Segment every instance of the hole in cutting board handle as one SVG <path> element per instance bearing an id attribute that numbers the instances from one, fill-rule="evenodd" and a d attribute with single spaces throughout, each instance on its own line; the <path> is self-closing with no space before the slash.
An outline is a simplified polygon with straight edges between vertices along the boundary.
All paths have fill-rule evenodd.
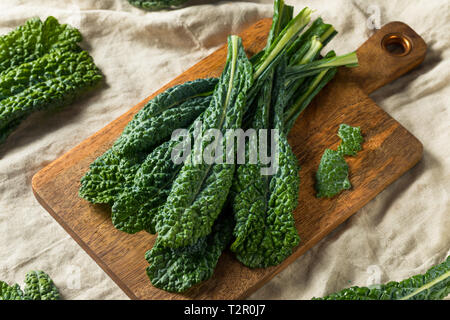
<path id="1" fill-rule="evenodd" d="M 381 44 L 384 50 L 390 54 L 394 56 L 405 56 L 409 54 L 412 49 L 412 41 L 406 36 L 400 33 L 390 33 L 383 37 Z"/>

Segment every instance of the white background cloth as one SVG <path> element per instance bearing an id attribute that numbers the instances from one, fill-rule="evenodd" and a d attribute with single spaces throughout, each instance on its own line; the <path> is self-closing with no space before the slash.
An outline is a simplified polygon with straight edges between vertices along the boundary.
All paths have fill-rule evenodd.
<path id="1" fill-rule="evenodd" d="M 5 34 L 35 15 L 43 19 L 52 14 L 62 23 L 68 23 L 80 29 L 84 39 L 82 47 L 88 50 L 106 77 L 105 86 L 56 114 L 40 113 L 29 117 L 0 148 L 0 280 L 22 284 L 26 271 L 40 269 L 50 273 L 65 299 L 127 299 L 126 295 L 36 201 L 31 191 L 31 178 L 37 171 L 125 112 L 131 107 L 223 44 L 227 35 L 237 33 L 258 20 L 272 15 L 272 0 L 248 1 L 190 1 L 188 6 L 179 10 L 150 13 L 133 7 L 125 0 L 1 0 L 0 5 L 0 34 Z M 430 46 L 426 61 L 417 69 L 372 95 L 375 101 L 424 143 L 424 157 L 420 163 L 379 195 L 361 210 L 251 297 L 265 299 L 305 299 L 326 294 L 353 285 L 363 285 L 402 279 L 427 270 L 430 266 L 441 262 L 450 252 L 450 129 L 449 83 L 450 79 L 450 2 L 438 0 L 374 0 L 369 2 L 356 0 L 310 1 L 285 1 L 290 4 L 295 4 L 298 12 L 305 4 L 316 9 L 315 16 L 320 15 L 340 32 L 329 46 L 339 53 L 344 53 L 355 49 L 371 35 L 367 20 L 379 11 L 381 25 L 396 20 L 406 22 L 421 35 Z"/>

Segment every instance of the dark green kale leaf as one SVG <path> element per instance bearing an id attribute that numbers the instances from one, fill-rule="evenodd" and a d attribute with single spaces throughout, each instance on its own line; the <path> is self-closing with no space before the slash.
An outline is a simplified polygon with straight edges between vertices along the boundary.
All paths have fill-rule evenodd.
<path id="1" fill-rule="evenodd" d="M 154 286 L 167 291 L 174 292 L 182 292 L 188 289 L 194 285 L 210 278 L 213 273 L 219 258 L 223 251 L 230 242 L 233 225 L 233 219 L 229 216 L 219 217 L 213 228 L 212 233 L 205 237 L 198 239 L 196 243 L 186 247 L 176 248 L 168 248 L 163 245 L 158 238 L 153 248 L 146 253 L 146 259 L 150 265 L 147 269 L 147 274 Z"/>
<path id="2" fill-rule="evenodd" d="M 133 233 L 145 230 L 151 233 L 155 233 L 155 216 L 165 202 L 170 191 L 173 181 L 182 164 L 176 164 L 172 161 L 171 156 L 172 150 L 177 141 L 167 141 L 153 150 L 139 168 L 136 173 L 132 184 L 129 188 L 124 188 L 120 195 L 116 198 L 112 210 L 112 220 L 115 227 L 120 230 L 129 233 Z"/>
<path id="3" fill-rule="evenodd" d="M 341 124 L 338 131 L 338 135 L 342 140 L 338 148 L 338 152 L 345 156 L 356 156 L 357 152 L 361 150 L 361 145 L 364 140 L 361 133 L 360 127 L 352 127 L 346 124 Z"/>
<path id="4" fill-rule="evenodd" d="M 94 87 L 102 78 L 100 73 L 87 52 L 81 52 L 75 57 L 76 63 L 75 69 L 69 66 L 69 69 L 64 71 L 58 70 L 52 75 L 49 74 L 45 76 L 48 80 L 43 82 L 39 82 L 26 88 L 17 94 L 8 97 L 0 101 L 0 130 L 4 129 L 12 122 L 18 119 L 22 119 L 35 111 L 46 109 L 59 107 L 71 102 L 75 98 L 82 93 Z"/>
<path id="5" fill-rule="evenodd" d="M 0 38 L 0 142 L 4 141 L 7 137 L 27 116 L 36 111 L 64 106 L 86 91 L 92 89 L 102 79 L 102 75 L 87 52 L 81 50 L 77 43 L 81 41 L 81 36 L 78 30 L 68 26 L 59 24 L 55 18 L 49 16 L 46 21 L 42 22 L 38 19 L 32 19 L 8 34 Z"/>
<path id="6" fill-rule="evenodd" d="M 343 190 L 352 188 L 348 176 L 348 172 L 349 168 L 343 156 L 340 152 L 329 149 L 326 149 L 321 159 L 318 170 L 316 174 L 316 182 L 317 198 L 327 197 L 330 198 L 341 192 Z"/>
<path id="7" fill-rule="evenodd" d="M 165 9 L 169 9 L 180 5 L 188 1 L 189 0 L 135 0 L 128 0 L 129 3 L 134 6 L 150 11 L 155 11 Z"/>
<path id="8" fill-rule="evenodd" d="M 90 169 L 81 180 L 81 186 L 79 190 L 79 196 L 93 203 L 108 203 L 112 205 L 115 199 L 125 188 L 133 183 L 134 177 L 142 162 L 146 158 L 144 154 L 129 155 L 128 157 L 119 157 L 111 148 L 99 157 L 90 165 Z"/>
<path id="9" fill-rule="evenodd" d="M 159 235 L 159 240 L 163 245 L 174 248 L 194 244 L 198 239 L 208 235 L 226 200 L 233 179 L 235 168 L 235 164 L 207 164 L 202 161 L 197 162 L 191 153 L 189 161 L 185 162 L 174 182 L 166 203 L 163 209 L 158 213 L 156 229 Z M 240 127 L 246 101 L 246 94 L 253 80 L 252 66 L 247 58 L 240 39 L 235 36 L 229 37 L 227 62 L 224 71 L 214 92 L 211 104 L 204 113 L 201 130 L 202 135 L 209 129 L 216 129 L 221 131 L 224 136 L 227 129 L 235 129 Z M 212 141 L 203 142 L 199 149 L 194 145 L 194 149 L 200 150 L 202 156 L 205 146 Z M 226 136 L 223 143 L 226 146 Z"/>
<path id="10" fill-rule="evenodd" d="M 41 271 L 32 271 L 27 273 L 25 281 L 25 287 L 24 291 L 25 295 L 28 299 L 35 300 L 59 300 L 60 298 L 59 292 L 52 280 L 45 272 Z"/>
<path id="11" fill-rule="evenodd" d="M 122 155 L 137 152 L 151 151 L 152 147 L 156 146 L 169 139 L 174 129 L 186 128 L 207 108 L 211 100 L 210 94 L 218 83 L 218 79 L 211 78 L 207 79 L 199 79 L 171 87 L 148 102 L 144 108 L 137 113 L 133 119 L 125 128 L 122 134 L 113 145 L 115 152 Z"/>
<path id="12" fill-rule="evenodd" d="M 84 70 L 88 71 L 90 67 L 89 63 L 90 59 L 86 52 L 81 51 L 79 52 L 55 50 L 50 53 L 30 62 L 24 63 L 0 75 L 0 101 L 9 97 L 17 94 L 32 86 L 42 82 L 50 80 L 56 77 L 61 77 L 68 76 L 78 70 Z"/>
<path id="13" fill-rule="evenodd" d="M 232 204 L 236 225 L 233 232 L 235 239 L 231 246 L 231 250 L 236 253 L 237 258 L 246 266 L 254 268 L 277 265 L 287 258 L 300 240 L 292 214 L 297 205 L 300 181 L 298 173 L 299 169 L 296 158 L 287 140 L 284 128 L 283 113 L 286 103 L 284 94 L 285 86 L 285 58 L 275 73 L 274 87 L 272 88 L 272 79 L 268 79 L 266 85 L 262 88 L 253 125 L 254 129 L 265 129 L 270 128 L 278 130 L 279 135 L 278 144 L 278 168 L 273 176 L 262 175 L 261 170 L 264 166 L 259 162 L 255 164 L 247 163 L 238 167 L 232 190 Z M 246 146 L 247 154 L 249 149 L 249 142 Z"/>
<path id="14" fill-rule="evenodd" d="M 424 274 L 417 275 L 405 280 L 398 282 L 393 281 L 385 284 L 368 287 L 359 287 L 355 286 L 330 295 L 322 298 L 312 298 L 315 300 L 440 300 L 446 298 L 450 293 L 450 255 L 444 262 L 431 268 Z"/>
<path id="15" fill-rule="evenodd" d="M 6 283 L 2 281 L 0 281 L 0 300 L 26 300 L 26 299 L 23 293 L 18 284 L 13 284 L 15 285 L 10 286 Z"/>
<path id="16" fill-rule="evenodd" d="M 6 35 L 0 37 L 0 77 L 5 72 L 22 64 L 33 61 L 53 51 L 80 51 L 78 44 L 83 39 L 80 33 L 77 29 L 65 24 L 59 24 L 56 18 L 50 16 L 43 22 L 38 18 L 33 18 Z"/>
<path id="17" fill-rule="evenodd" d="M 212 98 L 206 95 L 217 83 L 217 79 L 201 79 L 175 86 L 158 95 L 146 104 L 144 108 L 137 113 L 133 119 L 125 128 L 122 134 L 110 149 L 98 158 L 90 165 L 90 169 L 82 179 L 79 195 L 83 198 L 93 203 L 108 203 L 112 206 L 118 196 L 133 187 L 135 175 L 146 157 L 152 158 L 152 147 L 158 146 L 154 149 L 157 160 L 160 156 L 160 152 L 165 139 L 169 139 L 173 130 L 189 126 L 208 106 Z M 137 212 L 134 207 L 130 208 L 126 214 L 115 220 L 119 225 L 130 215 Z M 117 207 L 123 207 L 123 203 L 128 201 L 125 196 L 120 196 L 121 200 Z M 160 161 L 160 167 L 165 165 Z M 136 195 L 141 199 L 141 195 Z"/>

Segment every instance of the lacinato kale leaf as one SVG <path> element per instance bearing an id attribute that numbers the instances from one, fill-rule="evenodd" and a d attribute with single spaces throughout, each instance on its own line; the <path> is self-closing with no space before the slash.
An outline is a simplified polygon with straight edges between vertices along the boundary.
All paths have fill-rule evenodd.
<path id="1" fill-rule="evenodd" d="M 6 283 L 2 281 L 0 281 L 0 300 L 25 300 L 25 298 L 24 294 L 20 288 L 21 287 L 17 284 L 10 286 Z"/>
<path id="2" fill-rule="evenodd" d="M 146 253 L 146 258 L 150 265 L 147 269 L 147 273 L 151 281 L 154 286 L 167 291 L 176 292 L 182 292 L 199 283 L 210 278 L 213 273 L 219 258 L 223 251 L 229 243 L 231 238 L 233 219 L 229 216 L 220 217 L 215 224 L 212 233 L 205 237 L 198 239 L 196 243 L 186 247 L 176 248 L 168 248 L 161 244 L 158 237 L 153 248 Z"/>
<path id="3" fill-rule="evenodd" d="M 108 203 L 112 206 L 119 196 L 123 204 L 126 197 L 120 195 L 133 187 L 134 177 L 146 158 L 151 160 L 153 150 L 157 159 L 161 156 L 161 146 L 171 135 L 173 130 L 187 127 L 208 107 L 212 98 L 206 94 L 213 90 L 217 83 L 217 79 L 200 79 L 175 86 L 158 95 L 144 106 L 135 116 L 125 128 L 123 132 L 111 148 L 98 158 L 90 165 L 90 169 L 81 180 L 79 195 L 83 198 L 94 203 Z M 127 210 L 127 217 L 133 212 L 137 213 L 133 207 Z M 163 161 L 159 161 L 159 168 L 165 165 Z M 117 223 L 124 220 L 118 218 Z M 172 161 L 166 156 L 166 160 Z M 149 163 L 149 167 L 155 164 Z M 121 203 L 116 207 L 122 207 Z"/>
<path id="4" fill-rule="evenodd" d="M 6 35 L 0 37 L 0 143 L 4 141 L 7 137 L 27 116 L 36 111 L 64 106 L 86 91 L 92 89 L 102 79 L 102 75 L 87 52 L 81 50 L 77 43 L 81 41 L 81 35 L 77 30 L 67 25 L 61 25 L 54 17 L 49 17 L 43 22 L 36 18 L 28 20 L 24 25 Z"/>
<path id="5" fill-rule="evenodd" d="M 338 135 L 342 140 L 338 148 L 338 152 L 345 156 L 356 156 L 357 152 L 361 150 L 361 145 L 364 140 L 361 133 L 360 127 L 352 127 L 346 124 L 341 124 L 338 131 Z"/>
<path id="6" fill-rule="evenodd" d="M 27 298 L 33 300 L 59 300 L 60 298 L 59 292 L 52 280 L 45 272 L 41 271 L 32 271 L 26 274 L 25 285 L 24 293 Z"/>
<path id="7" fill-rule="evenodd" d="M 6 98 L 0 101 L 0 130 L 6 128 L 13 120 L 22 119 L 35 111 L 52 108 L 59 107 L 70 102 L 80 94 L 94 87 L 102 78 L 97 68 L 93 63 L 92 59 L 86 52 L 82 52 L 76 56 L 75 66 L 63 71 L 59 70 L 53 74 L 44 76 L 49 80 L 34 84 L 14 95 L 10 95 Z M 20 86 L 16 86 L 10 90 L 14 92 L 15 88 L 20 88 Z"/>
<path id="8" fill-rule="evenodd" d="M 312 298 L 316 300 L 440 300 L 446 298 L 450 293 L 450 255 L 444 262 L 431 268 L 424 274 L 420 274 L 399 282 L 393 281 L 385 284 L 368 287 L 361 287 L 355 286 L 327 296 L 322 298 Z"/>
<path id="9" fill-rule="evenodd" d="M 349 168 L 342 154 L 337 151 L 326 149 L 321 159 L 318 170 L 316 174 L 316 182 L 317 198 L 327 197 L 330 198 L 338 194 L 343 190 L 352 188 L 348 176 L 348 172 Z"/>
<path id="10" fill-rule="evenodd" d="M 59 292 L 51 279 L 45 272 L 41 271 L 32 271 L 27 273 L 25 281 L 25 288 L 23 292 L 18 284 L 10 286 L 6 283 L 0 280 L 0 300 L 59 300 L 60 298 Z"/>
<path id="11" fill-rule="evenodd" d="M 99 157 L 90 165 L 90 169 L 81 180 L 81 186 L 79 190 L 79 196 L 93 203 L 107 203 L 112 205 L 116 197 L 128 186 L 132 184 L 135 175 L 146 155 L 141 153 L 129 155 L 126 157 L 119 157 L 111 148 Z"/>
<path id="12" fill-rule="evenodd" d="M 238 259 L 245 265 L 252 268 L 273 266 L 279 264 L 291 254 L 293 249 L 300 241 L 292 214 L 297 204 L 300 180 L 298 173 L 299 169 L 296 158 L 291 149 L 284 131 L 283 114 L 285 103 L 284 86 L 285 59 L 276 71 L 273 89 L 271 78 L 262 89 L 253 126 L 260 130 L 270 128 L 278 130 L 279 135 L 278 144 L 278 167 L 274 176 L 262 175 L 261 170 L 262 166 L 260 162 L 256 164 L 247 163 L 238 167 L 232 191 L 233 198 L 232 204 L 236 225 L 233 232 L 235 239 L 231 246 L 231 250 L 235 252 Z"/>
<path id="13" fill-rule="evenodd" d="M 180 5 L 188 1 L 189 0 L 135 0 L 128 0 L 129 3 L 134 6 L 150 11 L 155 11 L 165 9 L 169 9 Z"/>
<path id="14" fill-rule="evenodd" d="M 134 233 L 142 230 L 146 230 L 150 233 L 155 233 L 156 215 L 159 210 L 161 210 L 170 192 L 173 181 L 182 164 L 176 164 L 172 161 L 171 156 L 173 148 L 177 141 L 167 141 L 153 150 L 139 168 L 134 177 L 132 186 L 123 189 L 122 193 L 116 198 L 112 210 L 112 220 L 115 227 L 120 230 L 130 233 Z"/>
<path id="15" fill-rule="evenodd" d="M 53 51 L 80 51 L 78 44 L 83 39 L 80 33 L 77 29 L 65 24 L 59 24 L 56 18 L 50 16 L 43 22 L 38 18 L 33 18 L 25 22 L 26 23 L 6 35 L 0 37 L 0 77 L 6 71 L 19 66 L 24 63 L 33 61 Z"/>
<path id="16" fill-rule="evenodd" d="M 158 214 L 156 228 L 161 244 L 173 248 L 191 245 L 210 233 L 213 224 L 220 212 L 226 200 L 232 181 L 235 169 L 235 164 L 220 163 L 207 164 L 202 160 L 196 163 L 194 151 L 183 166 L 174 182 L 166 203 L 163 208 Z M 225 137 L 225 130 L 240 128 L 246 100 L 246 93 L 252 83 L 253 76 L 252 67 L 244 51 L 240 38 L 231 35 L 228 42 L 228 53 L 227 62 L 219 82 L 213 94 L 211 105 L 206 109 L 201 126 L 202 135 L 209 129 L 220 130 Z M 194 145 L 194 150 L 200 150 L 202 156 L 205 145 L 212 141 L 201 142 L 201 139 L 196 139 L 196 143 L 201 144 L 199 149 Z M 224 138 L 224 145 L 226 145 L 226 138 Z"/>
<path id="17" fill-rule="evenodd" d="M 135 116 L 125 128 L 122 134 L 113 145 L 115 152 L 122 155 L 139 152 L 150 151 L 154 147 L 167 140 L 175 129 L 186 128 L 209 106 L 211 99 L 209 95 L 214 89 L 218 82 L 216 78 L 210 78 L 206 79 L 200 79 L 184 83 L 170 88 L 158 95 L 147 103 Z"/>

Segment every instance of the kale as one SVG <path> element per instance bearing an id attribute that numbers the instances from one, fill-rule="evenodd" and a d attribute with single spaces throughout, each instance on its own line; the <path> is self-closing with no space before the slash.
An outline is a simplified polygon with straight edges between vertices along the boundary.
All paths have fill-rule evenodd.
<path id="1" fill-rule="evenodd" d="M 154 1 L 148 0 L 128 0 L 129 3 L 134 6 L 150 11 L 155 11 L 165 9 L 169 9 L 174 7 L 179 6 L 188 1 L 189 0 L 152 0 Z"/>
<path id="2" fill-rule="evenodd" d="M 377 285 L 369 287 L 360 287 L 356 286 L 345 289 L 341 291 L 322 298 L 312 298 L 315 300 L 440 300 L 446 298 L 450 293 L 450 255 L 444 262 L 431 268 L 424 274 L 420 274 L 399 282 L 392 281 L 386 284 Z"/>
<path id="3" fill-rule="evenodd" d="M 119 196 L 112 207 L 112 220 L 115 227 L 120 230 L 130 233 L 134 233 L 142 230 L 146 230 L 150 233 L 155 233 L 156 215 L 158 211 L 162 209 L 162 205 L 164 204 L 171 189 L 173 181 L 182 164 L 175 164 L 171 159 L 171 153 L 176 141 L 168 141 L 157 147 L 149 154 L 136 173 L 131 187 L 125 188 Z"/>
<path id="4" fill-rule="evenodd" d="M 135 116 L 125 128 L 122 134 L 115 142 L 112 147 L 99 157 L 90 165 L 90 169 L 81 180 L 79 195 L 83 198 L 93 203 L 109 203 L 112 207 L 119 196 L 125 200 L 121 194 L 133 187 L 134 177 L 143 163 L 147 158 L 151 159 L 153 150 L 159 156 L 159 152 L 155 149 L 161 148 L 158 144 L 164 144 L 170 137 L 172 130 L 186 127 L 206 109 L 212 98 L 206 94 L 213 90 L 217 83 L 217 79 L 199 79 L 175 86 L 158 95 L 144 106 Z M 166 166 L 160 160 L 159 166 Z"/>
<path id="5" fill-rule="evenodd" d="M 193 152 L 185 163 L 173 183 L 172 188 L 163 209 L 158 213 L 156 228 L 161 243 L 166 246 L 174 248 L 194 244 L 198 239 L 207 235 L 211 232 L 211 227 L 219 214 L 224 204 L 231 186 L 235 168 L 234 164 L 214 164 L 196 163 Z M 243 49 L 241 39 L 236 36 L 230 36 L 228 43 L 228 53 L 226 65 L 214 92 L 210 105 L 205 112 L 201 126 L 202 135 L 209 129 L 213 128 L 219 130 L 224 134 L 227 129 L 235 129 L 240 128 L 246 100 L 246 94 L 252 83 L 253 78 L 252 67 Z M 201 155 L 207 143 L 200 141 L 201 146 L 194 146 L 194 150 L 201 150 Z M 223 142 L 226 146 L 226 135 Z"/>
<path id="6" fill-rule="evenodd" d="M 221 216 L 217 221 L 213 227 L 213 231 L 208 236 L 198 239 L 196 243 L 186 247 L 176 248 L 167 248 L 157 239 L 153 248 L 146 253 L 146 259 L 150 265 L 147 269 L 147 274 L 154 286 L 167 291 L 176 292 L 183 292 L 199 282 L 209 279 L 212 275 L 219 258 L 223 251 L 230 242 L 233 225 L 233 219 L 229 216 Z"/>
<path id="7" fill-rule="evenodd" d="M 19 125 L 21 121 L 35 111 L 64 106 L 86 91 L 92 89 L 102 79 L 102 75 L 87 52 L 83 50 L 76 44 L 82 40 L 79 31 L 66 25 L 60 25 L 54 17 L 49 17 L 43 22 L 38 19 L 32 19 L 5 36 L 0 37 L 0 144 Z"/>
<path id="8" fill-rule="evenodd" d="M 338 148 L 338 152 L 345 156 L 356 156 L 357 152 L 361 151 L 361 145 L 364 140 L 361 133 L 360 127 L 352 127 L 346 124 L 341 124 L 338 131 L 338 135 L 342 140 Z"/>
<path id="9" fill-rule="evenodd" d="M 344 157 L 345 155 L 354 156 L 361 150 L 361 145 L 364 139 L 362 138 L 360 127 L 352 127 L 345 124 L 341 124 L 337 134 L 342 140 L 336 151 L 330 149 L 326 149 L 321 159 L 318 170 L 316 174 L 316 184 L 317 196 L 318 198 L 325 197 L 331 198 L 339 193 L 343 190 L 352 188 L 348 176 L 349 167 Z"/>
<path id="10" fill-rule="evenodd" d="M 115 152 L 121 155 L 152 150 L 152 148 L 167 140 L 175 129 L 186 128 L 208 107 L 211 97 L 206 96 L 213 91 L 219 80 L 213 78 L 190 81 L 170 88 L 149 101 L 135 116 L 125 128 L 123 132 L 113 145 Z"/>
<path id="11" fill-rule="evenodd" d="M 25 281 L 25 288 L 24 290 L 25 296 L 31 300 L 59 300 L 60 298 L 59 292 L 52 280 L 45 272 L 41 271 L 32 271 L 27 273 Z"/>
<path id="12" fill-rule="evenodd" d="M 298 244 L 300 240 L 292 214 L 297 205 L 300 182 L 298 172 L 300 168 L 289 144 L 286 136 L 302 111 L 308 106 L 312 99 L 336 74 L 336 67 L 323 69 L 321 73 L 307 78 L 302 76 L 286 78 L 287 69 L 286 62 L 291 66 L 309 63 L 318 57 L 319 52 L 323 45 L 321 41 L 327 42 L 336 32 L 332 26 L 324 24 L 321 19 L 317 19 L 308 30 L 298 37 L 281 58 L 277 71 L 269 76 L 259 92 L 259 100 L 256 104 L 253 121 L 251 127 L 255 129 L 277 129 L 280 135 L 278 143 L 279 161 L 279 168 L 275 175 L 271 177 L 261 175 L 262 164 L 245 164 L 238 167 L 232 190 L 232 204 L 236 225 L 233 233 L 235 239 L 231 246 L 231 250 L 235 252 L 237 259 L 247 266 L 252 268 L 278 265 L 292 253 L 292 249 Z M 277 19 L 282 8 L 275 6 L 275 11 L 271 34 L 276 34 L 280 23 Z M 325 58 L 333 56 L 335 52 L 331 52 Z M 247 142 L 246 149 L 247 154 L 250 147 Z M 268 47 L 273 45 L 268 43 Z"/>
<path id="13" fill-rule="evenodd" d="M 293 18 L 293 7 L 285 5 L 283 0 L 276 0 L 273 22 L 266 47 L 248 61 L 239 38 L 235 36 L 229 37 L 227 62 L 220 79 L 200 79 L 173 87 L 158 95 L 136 114 L 110 149 L 91 164 L 90 170 L 82 179 L 79 194 L 88 201 L 109 204 L 112 209 L 112 222 L 117 229 L 131 234 L 142 230 L 158 234 L 155 246 L 145 255 L 150 264 L 147 273 L 154 285 L 165 290 L 180 292 L 210 277 L 220 255 L 233 235 L 235 239 L 231 248 L 242 262 L 251 267 L 265 267 L 281 263 L 300 241 L 292 213 L 296 206 L 300 182 L 297 161 L 287 140 L 287 134 L 297 118 L 315 96 L 335 75 L 337 66 L 354 65 L 357 61 L 355 53 L 337 58 L 332 51 L 321 60 L 319 51 L 336 33 L 333 27 L 318 19 L 302 34 L 310 19 L 312 10 L 306 8 Z M 261 175 L 261 169 L 269 169 L 261 163 L 235 166 L 226 162 L 199 163 L 197 156 L 210 149 L 211 142 L 227 145 L 226 130 L 239 128 L 274 129 L 279 130 L 278 145 L 278 169 L 273 176 Z M 190 142 L 194 140 L 193 151 L 183 163 L 175 164 L 170 156 L 179 142 L 171 140 L 170 134 L 177 128 L 188 128 Z M 225 138 L 219 141 L 196 139 L 197 135 L 204 136 L 209 129 L 219 130 Z M 233 209 L 233 216 L 226 216 L 224 208 L 227 199 Z M 230 155 L 213 152 L 217 159 L 226 160 Z M 225 219 L 228 232 L 222 233 L 218 228 Z M 249 157 L 247 142 L 246 157 Z"/>
<path id="14" fill-rule="evenodd" d="M 53 51 L 80 51 L 78 44 L 83 39 L 80 33 L 77 29 L 65 24 L 59 24 L 56 18 L 50 16 L 43 22 L 38 18 L 32 18 L 8 34 L 0 37 L 0 75 L 12 68 L 18 67 L 22 64 L 33 61 Z"/>
<path id="15" fill-rule="evenodd" d="M 231 250 L 235 252 L 238 259 L 245 265 L 252 268 L 273 266 L 280 263 L 292 253 L 292 248 L 296 246 L 300 240 L 292 214 L 297 204 L 300 180 L 298 173 L 299 169 L 296 158 L 288 142 L 284 129 L 284 123 L 283 112 L 286 104 L 285 87 L 285 58 L 275 73 L 273 88 L 271 78 L 262 89 L 253 126 L 257 129 L 277 129 L 279 133 L 278 144 L 278 168 L 274 176 L 261 175 L 262 163 L 254 164 L 247 163 L 239 166 L 233 186 L 233 196 L 232 204 L 236 225 L 233 232 L 235 239 L 231 246 Z M 248 153 L 249 147 L 247 143 L 246 152 Z"/>
<path id="16" fill-rule="evenodd" d="M 17 284 L 10 286 L 6 283 L 2 281 L 0 281 L 0 300 L 25 300 L 25 297 L 19 285 Z"/>
<path id="17" fill-rule="evenodd" d="M 59 292 L 52 280 L 45 272 L 41 271 L 32 271 L 26 274 L 25 285 L 24 293 L 18 284 L 10 286 L 6 283 L 0 280 L 0 300 L 59 300 L 60 298 Z"/>
<path id="18" fill-rule="evenodd" d="M 83 198 L 93 203 L 102 203 L 113 204 L 115 199 L 127 186 L 132 184 L 135 174 L 139 168 L 141 163 L 146 156 L 141 153 L 128 155 L 127 157 L 121 157 L 116 154 L 113 149 L 109 149 L 94 161 L 90 166 L 90 170 L 82 177 L 79 191 L 79 195 Z"/>
<path id="19" fill-rule="evenodd" d="M 341 192 L 342 190 L 351 188 L 351 184 L 348 177 L 348 173 L 349 167 L 342 154 L 336 151 L 330 149 L 326 149 L 321 159 L 318 170 L 316 174 L 316 182 L 317 198 L 327 197 L 330 198 Z"/>

